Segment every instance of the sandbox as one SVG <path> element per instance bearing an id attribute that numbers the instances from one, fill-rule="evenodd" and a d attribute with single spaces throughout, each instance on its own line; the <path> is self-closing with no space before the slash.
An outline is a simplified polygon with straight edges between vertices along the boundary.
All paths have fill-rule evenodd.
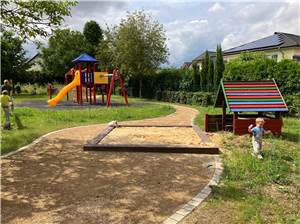
<path id="1" fill-rule="evenodd" d="M 197 126 L 189 125 L 167 126 L 169 125 L 116 125 L 109 125 L 108 127 L 84 145 L 84 150 L 111 151 L 121 151 L 144 152 L 180 153 L 211 154 L 217 154 L 219 151 L 210 140 L 203 135 Z"/>

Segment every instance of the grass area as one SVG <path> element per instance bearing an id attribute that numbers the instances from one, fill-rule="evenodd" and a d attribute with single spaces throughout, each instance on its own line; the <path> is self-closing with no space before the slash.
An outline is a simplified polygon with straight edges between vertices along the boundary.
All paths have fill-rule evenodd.
<path id="1" fill-rule="evenodd" d="M 203 209 L 203 213 L 214 216 L 220 210 L 226 214 L 226 221 L 223 216 L 220 222 L 225 223 L 300 223 L 300 123 L 300 119 L 292 118 L 284 118 L 283 136 L 279 137 L 270 136 L 265 138 L 263 147 L 264 159 L 260 160 L 256 159 L 251 156 L 251 140 L 248 135 L 242 136 L 236 136 L 230 133 L 220 133 L 214 137 L 218 139 L 223 150 L 222 156 L 224 165 L 224 171 L 220 185 L 213 189 L 213 195 Z M 204 113 L 216 113 L 220 112 L 211 107 L 195 107 L 201 112 L 196 120 L 201 128 L 203 126 Z"/>
<path id="2" fill-rule="evenodd" d="M 108 109 L 102 107 L 96 108 L 77 109 L 71 110 L 42 110 L 31 108 L 16 108 L 14 112 L 15 116 L 13 116 L 12 121 L 13 130 L 2 130 L 1 135 L 1 154 L 7 153 L 32 142 L 35 139 L 42 135 L 52 131 L 64 128 L 89 124 L 104 123 L 113 120 L 123 121 L 124 120 L 131 120 L 149 118 L 167 115 L 174 112 L 174 108 L 169 106 L 150 103 L 143 105 L 127 107 L 112 107 Z M 26 97 L 17 97 L 18 102 L 28 99 Z M 19 123 L 18 118 L 25 128 L 18 128 Z M 140 99 L 128 99 L 132 102 L 136 102 Z M 115 101 L 121 98 L 119 97 L 114 97 Z"/>
<path id="3" fill-rule="evenodd" d="M 24 94 L 20 94 L 22 95 L 15 96 L 13 97 L 14 101 L 14 103 L 17 103 L 28 100 L 43 100 L 47 101 L 48 100 L 48 96 L 46 95 L 36 95 Z"/>

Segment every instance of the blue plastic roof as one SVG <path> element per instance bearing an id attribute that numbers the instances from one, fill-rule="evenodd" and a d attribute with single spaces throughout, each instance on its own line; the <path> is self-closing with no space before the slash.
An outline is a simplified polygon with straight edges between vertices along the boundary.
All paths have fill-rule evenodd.
<path id="1" fill-rule="evenodd" d="M 276 34 L 269 36 L 252 42 L 236 47 L 224 51 L 224 53 L 228 53 L 232 52 L 249 50 L 268 47 L 275 46 L 279 45 L 283 43 L 283 40 L 281 36 L 277 34 Z"/>
<path id="2" fill-rule="evenodd" d="M 83 62 L 97 62 L 97 60 L 93 57 L 85 53 L 82 54 L 73 60 L 71 61 L 76 63 Z"/>

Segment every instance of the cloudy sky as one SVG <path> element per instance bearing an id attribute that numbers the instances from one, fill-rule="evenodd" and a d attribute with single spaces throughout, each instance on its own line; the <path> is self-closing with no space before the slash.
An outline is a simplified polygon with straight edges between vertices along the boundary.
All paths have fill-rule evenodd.
<path id="1" fill-rule="evenodd" d="M 185 61 L 190 61 L 201 53 L 206 50 L 215 50 L 217 44 L 222 44 L 222 48 L 226 49 L 246 43 L 272 34 L 276 31 L 292 33 L 300 35 L 300 3 L 298 0 L 286 1 L 222 1 L 218 2 L 208 1 L 190 1 L 170 0 L 164 1 L 149 0 L 145 1 L 79 1 L 79 4 L 72 9 L 72 17 L 66 18 L 64 26 L 81 31 L 86 21 L 93 20 L 97 21 L 101 27 L 105 28 L 107 24 L 111 26 L 119 23 L 122 18 L 126 17 L 126 13 L 138 10 L 143 10 L 162 23 L 166 32 L 168 39 L 168 46 L 170 51 L 169 62 L 169 66 L 179 66 Z M 35 53 L 34 47 L 30 44 L 26 46 L 29 56 Z"/>

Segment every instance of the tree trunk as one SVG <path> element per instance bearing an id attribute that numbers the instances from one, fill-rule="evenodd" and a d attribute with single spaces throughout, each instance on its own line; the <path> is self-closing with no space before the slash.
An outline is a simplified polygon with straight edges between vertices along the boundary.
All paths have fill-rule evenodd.
<path id="1" fill-rule="evenodd" d="M 142 98 L 142 78 L 140 78 L 139 81 L 139 98 Z"/>

